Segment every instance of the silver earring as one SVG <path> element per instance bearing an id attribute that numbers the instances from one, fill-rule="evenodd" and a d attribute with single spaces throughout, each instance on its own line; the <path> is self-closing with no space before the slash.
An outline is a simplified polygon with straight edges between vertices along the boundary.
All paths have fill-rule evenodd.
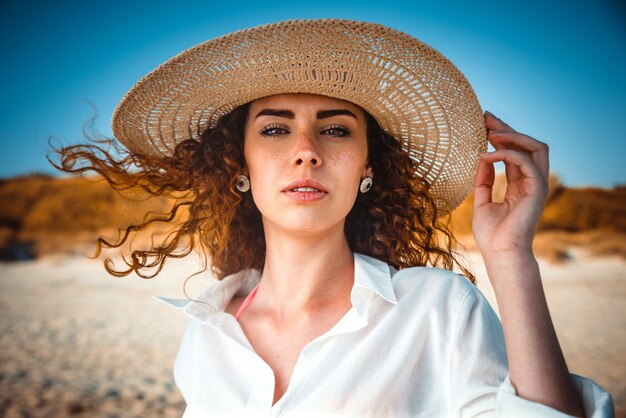
<path id="1" fill-rule="evenodd" d="M 373 182 L 373 181 L 372 177 L 368 176 L 362 180 L 362 181 L 360 185 L 360 192 L 362 193 L 366 193 L 371 189 Z"/>
<path id="2" fill-rule="evenodd" d="M 244 193 L 250 190 L 250 182 L 247 176 L 243 175 L 239 175 L 237 178 L 236 188 L 241 192 Z"/>

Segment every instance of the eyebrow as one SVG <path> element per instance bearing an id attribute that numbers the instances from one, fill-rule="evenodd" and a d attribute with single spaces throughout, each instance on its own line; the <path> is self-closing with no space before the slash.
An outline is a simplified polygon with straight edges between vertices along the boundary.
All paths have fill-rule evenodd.
<path id="1" fill-rule="evenodd" d="M 263 116 L 273 116 L 282 117 L 290 119 L 295 119 L 295 115 L 291 110 L 279 109 L 263 109 L 254 117 L 257 118 Z M 328 118 L 333 116 L 342 115 L 350 116 L 357 119 L 354 113 L 346 109 L 332 109 L 326 110 L 318 111 L 316 115 L 317 119 L 321 119 Z"/>

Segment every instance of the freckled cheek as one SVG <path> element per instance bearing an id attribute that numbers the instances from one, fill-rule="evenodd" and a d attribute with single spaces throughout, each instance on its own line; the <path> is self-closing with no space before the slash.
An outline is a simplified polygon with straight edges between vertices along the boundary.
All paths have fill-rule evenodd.
<path id="1" fill-rule="evenodd" d="M 285 160 L 275 153 L 258 151 L 255 155 L 252 161 L 248 161 L 248 168 L 251 178 L 256 190 L 270 188 L 278 184 L 279 182 L 285 180 L 280 178 L 280 173 L 284 170 L 285 164 Z"/>
<path id="2" fill-rule="evenodd" d="M 335 167 L 340 170 L 347 175 L 349 173 L 360 173 L 364 165 L 365 161 L 365 157 L 358 154 L 347 152 L 341 152 L 329 157 L 327 161 L 330 166 Z"/>

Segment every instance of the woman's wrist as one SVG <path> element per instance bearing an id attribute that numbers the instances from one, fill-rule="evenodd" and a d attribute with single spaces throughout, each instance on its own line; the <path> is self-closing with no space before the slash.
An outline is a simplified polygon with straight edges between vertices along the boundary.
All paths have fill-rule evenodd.
<path id="1" fill-rule="evenodd" d="M 510 266 L 525 265 L 529 263 L 533 264 L 537 262 L 533 251 L 532 246 L 515 247 L 505 248 L 496 248 L 481 250 L 482 257 L 487 267 L 492 266 L 499 268 Z"/>
<path id="2" fill-rule="evenodd" d="M 500 292 L 507 289 L 519 291 L 519 287 L 511 285 L 523 283 L 524 287 L 529 285 L 534 286 L 538 284 L 541 285 L 541 279 L 538 263 L 531 249 L 527 250 L 516 249 L 508 250 L 501 249 L 483 255 L 483 257 L 488 275 L 497 297 Z"/>

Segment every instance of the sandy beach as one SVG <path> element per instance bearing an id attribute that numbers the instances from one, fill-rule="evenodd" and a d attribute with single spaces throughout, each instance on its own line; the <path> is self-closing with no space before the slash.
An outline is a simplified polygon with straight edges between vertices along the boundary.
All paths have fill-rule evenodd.
<path id="1" fill-rule="evenodd" d="M 172 363 L 187 322 L 186 315 L 154 299 L 155 295 L 183 298 L 182 282 L 196 267 L 190 262 L 170 263 L 157 279 L 145 280 L 135 277 L 119 279 L 107 275 L 100 262 L 86 259 L 82 256 L 51 256 L 36 261 L 0 263 L 0 415 L 7 418 L 22 417 L 181 417 L 185 404 L 172 379 Z M 552 264 L 540 260 L 547 297 L 555 325 L 571 372 L 591 378 L 612 393 L 615 403 L 617 416 L 626 416 L 626 308 L 626 260 L 616 257 L 591 257 L 577 250 L 571 260 L 563 264 Z M 479 281 L 479 286 L 493 303 L 494 298 L 479 257 L 474 254 L 469 257 Z M 193 278 L 188 289 L 194 295 L 202 289 L 210 278 Z"/>

